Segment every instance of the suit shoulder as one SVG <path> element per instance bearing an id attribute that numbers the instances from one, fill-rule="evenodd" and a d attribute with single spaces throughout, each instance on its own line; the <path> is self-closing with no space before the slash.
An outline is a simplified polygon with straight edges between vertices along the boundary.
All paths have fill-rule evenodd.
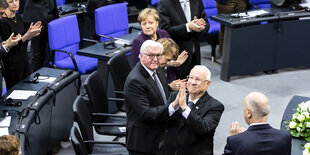
<path id="1" fill-rule="evenodd" d="M 213 105 L 214 107 L 218 107 L 216 106 L 221 107 L 224 109 L 224 105 L 218 100 L 214 98 L 211 96 L 210 101 Z"/>

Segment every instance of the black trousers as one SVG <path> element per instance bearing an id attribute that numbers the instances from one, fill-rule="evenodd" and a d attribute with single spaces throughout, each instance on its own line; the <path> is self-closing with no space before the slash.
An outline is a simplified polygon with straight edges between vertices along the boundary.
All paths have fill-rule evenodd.
<path id="1" fill-rule="evenodd" d="M 32 61 L 32 72 L 34 72 L 44 66 L 49 66 L 50 54 L 50 52 L 48 44 L 48 36 L 47 25 L 44 25 L 41 30 L 41 31 L 40 35 L 33 38 L 32 37 L 31 43 Z"/>

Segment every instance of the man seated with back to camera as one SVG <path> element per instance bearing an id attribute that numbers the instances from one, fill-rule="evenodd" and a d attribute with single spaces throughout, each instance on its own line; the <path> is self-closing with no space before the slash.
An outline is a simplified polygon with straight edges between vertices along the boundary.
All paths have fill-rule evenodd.
<path id="1" fill-rule="evenodd" d="M 179 92 L 172 93 L 168 101 L 168 103 L 172 102 L 169 108 L 169 112 L 170 118 L 168 122 L 166 135 L 164 139 L 162 148 L 160 152 L 163 155 L 195 155 L 193 154 L 213 155 L 213 139 L 216 128 L 218 125 L 222 114 L 224 110 L 224 105 L 210 95 L 207 91 L 211 83 L 211 74 L 210 70 L 206 67 L 201 65 L 196 65 L 190 72 L 190 74 L 187 83 L 183 82 Z M 186 94 L 185 84 L 188 91 Z"/>
<path id="2" fill-rule="evenodd" d="M 227 143 L 224 150 L 224 155 L 238 155 L 242 154 L 261 155 L 291 155 L 291 142 L 292 138 L 289 132 L 276 129 L 272 128 L 267 121 L 270 108 L 269 102 L 267 97 L 263 94 L 259 92 L 252 92 L 245 97 L 243 107 L 243 113 L 245 121 L 249 126 L 247 130 L 244 128 L 240 128 L 238 122 L 233 122 L 230 126 L 230 135 L 227 139 Z"/>

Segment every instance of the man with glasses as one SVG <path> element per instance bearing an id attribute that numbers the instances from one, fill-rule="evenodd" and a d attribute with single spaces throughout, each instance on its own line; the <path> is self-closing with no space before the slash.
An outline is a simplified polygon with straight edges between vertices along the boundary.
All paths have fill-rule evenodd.
<path id="1" fill-rule="evenodd" d="M 2 59 L 2 56 L 9 52 L 9 49 L 14 46 L 20 41 L 21 37 L 22 36 L 18 34 L 15 37 L 13 32 L 10 37 L 7 40 L 2 42 L 1 34 L 0 37 L 0 69 L 0 97 L 2 94 L 2 73 L 3 67 L 1 57 Z M 5 12 L 8 7 L 6 0 L 0 0 L 0 20 L 3 17 L 5 17 Z"/>
<path id="2" fill-rule="evenodd" d="M 183 83 L 179 92 L 172 93 L 167 103 L 172 102 L 171 105 L 177 105 L 176 108 L 169 107 L 169 115 L 171 115 L 167 127 L 167 133 L 163 142 L 163 146 L 160 154 L 167 155 L 187 155 L 194 154 L 213 155 L 213 138 L 216 128 L 218 125 L 222 114 L 224 110 L 223 104 L 209 95 L 207 91 L 211 83 L 211 73 L 207 67 L 200 65 L 196 65 L 190 72 L 187 83 Z M 185 91 L 185 87 L 187 88 L 188 92 Z"/>
<path id="3" fill-rule="evenodd" d="M 162 140 L 164 135 L 166 119 L 169 119 L 168 104 L 167 99 L 169 96 L 168 85 L 166 81 L 165 73 L 162 68 L 159 67 L 159 59 L 161 58 L 163 50 L 163 46 L 158 42 L 151 40 L 147 40 L 142 44 L 139 56 L 140 60 L 131 71 L 126 80 L 124 88 L 124 96 L 126 108 L 127 122 L 126 130 L 127 134 L 126 141 L 126 146 L 131 155 L 148 154 L 157 154 L 159 149 L 159 144 Z"/>

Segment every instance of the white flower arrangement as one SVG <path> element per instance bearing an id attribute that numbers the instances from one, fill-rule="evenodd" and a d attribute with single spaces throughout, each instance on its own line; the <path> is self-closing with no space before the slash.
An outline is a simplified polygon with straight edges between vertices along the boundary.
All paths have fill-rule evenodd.
<path id="1" fill-rule="evenodd" d="M 299 104 L 298 105 L 295 113 L 293 114 L 292 119 L 288 124 L 286 127 L 290 132 L 293 137 L 299 137 L 304 139 L 310 142 L 310 99 L 309 101 L 303 102 L 302 102 Z M 310 144 L 306 145 L 308 146 L 309 145 L 310 147 Z"/>
<path id="2" fill-rule="evenodd" d="M 304 148 L 303 155 L 310 155 L 310 143 L 306 143 L 304 146 Z"/>

